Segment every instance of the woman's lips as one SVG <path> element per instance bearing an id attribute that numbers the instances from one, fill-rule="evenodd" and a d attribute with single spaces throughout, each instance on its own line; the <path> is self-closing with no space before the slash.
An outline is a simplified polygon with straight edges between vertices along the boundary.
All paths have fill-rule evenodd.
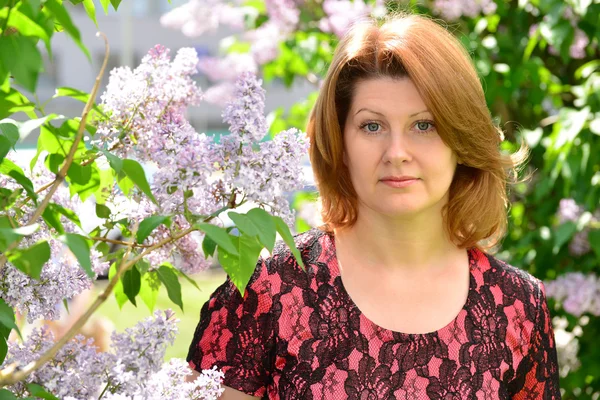
<path id="1" fill-rule="evenodd" d="M 417 179 L 409 179 L 407 180 L 382 180 L 381 182 L 387 185 L 388 186 L 395 188 L 402 188 L 407 187 L 417 182 L 419 180 Z"/>

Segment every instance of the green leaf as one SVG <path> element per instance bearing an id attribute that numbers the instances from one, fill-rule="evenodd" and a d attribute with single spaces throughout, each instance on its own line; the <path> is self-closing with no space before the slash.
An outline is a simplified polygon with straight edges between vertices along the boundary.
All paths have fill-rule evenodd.
<path id="1" fill-rule="evenodd" d="M 79 228 L 82 228 L 80 220 L 77 214 L 71 210 L 64 207 L 58 204 L 51 203 L 49 206 L 55 209 L 60 213 L 63 215 L 72 222 L 76 224 Z"/>
<path id="2" fill-rule="evenodd" d="M 116 12 L 121 2 L 121 0 L 110 0 L 110 2 L 113 6 L 113 8 L 114 8 Z"/>
<path id="3" fill-rule="evenodd" d="M 2 93 L 0 97 L 0 119 L 11 115 L 18 112 L 25 112 L 29 114 L 35 109 L 35 106 L 29 99 L 14 88 L 10 88 L 7 92 Z M 1 56 L 0 58 L 0 81 L 2 78 L 2 73 L 4 62 Z M 35 118 L 34 114 L 31 118 Z"/>
<path id="4" fill-rule="evenodd" d="M 42 216 L 47 225 L 53 228 L 60 234 L 64 234 L 64 229 L 62 224 L 60 220 L 60 213 L 53 206 L 52 208 L 50 203 L 43 211 Z"/>
<path id="5" fill-rule="evenodd" d="M 86 185 L 90 181 L 92 173 L 92 168 L 90 165 L 82 166 L 75 162 L 70 165 L 67 175 L 71 181 L 79 185 Z"/>
<path id="6" fill-rule="evenodd" d="M 161 283 L 161 282 L 156 271 L 150 271 L 143 275 L 141 279 L 140 296 L 152 314 L 154 310 L 157 300 Z"/>
<path id="7" fill-rule="evenodd" d="M 89 99 L 89 93 L 74 88 L 68 87 L 61 87 L 57 88 L 53 97 L 51 98 L 65 97 L 69 97 L 79 101 L 83 103 L 87 103 Z M 93 105 L 93 109 L 101 115 L 106 117 L 106 115 L 95 102 Z M 84 0 L 84 7 L 87 2 L 93 4 L 93 0 Z"/>
<path id="8" fill-rule="evenodd" d="M 156 215 L 144 219 L 140 224 L 136 235 L 137 239 L 137 243 L 143 243 L 144 241 L 151 233 L 155 228 L 164 223 L 166 226 L 170 226 L 170 216 L 165 216 Z"/>
<path id="9" fill-rule="evenodd" d="M 50 38 L 47 32 L 39 25 L 35 21 L 31 20 L 28 16 L 20 12 L 18 9 L 14 8 L 10 14 L 10 18 L 8 22 L 8 26 L 12 26 L 18 30 L 20 35 L 32 37 L 41 39 L 45 42 L 47 47 L 49 47 Z"/>
<path id="10" fill-rule="evenodd" d="M 83 202 L 88 198 L 99 190 L 101 181 L 99 169 L 96 163 L 91 164 L 82 168 L 90 168 L 91 175 L 89 179 L 86 184 L 81 184 L 72 180 L 70 176 L 66 176 L 69 184 L 69 189 L 71 196 L 78 194 L 82 202 Z M 82 174 L 86 174 L 88 172 L 83 171 Z M 80 178 L 85 178 L 85 175 Z M 72 163 L 71 167 L 74 165 Z"/>
<path id="11" fill-rule="evenodd" d="M 3 363 L 6 357 L 8 350 L 8 348 L 6 340 L 3 336 L 0 336 L 0 363 Z M 3 391 L 4 390 L 0 391 L 0 400 L 4 399 L 5 398 L 11 398 L 9 397 L 5 397 Z M 16 400 L 16 397 L 12 397 L 15 398 Z"/>
<path id="12" fill-rule="evenodd" d="M 123 290 L 125 294 L 132 304 L 137 307 L 136 303 L 135 298 L 140 291 L 141 283 L 141 276 L 139 271 L 134 264 L 134 266 L 126 271 L 121 278 L 123 286 Z"/>
<path id="13" fill-rule="evenodd" d="M 109 152 L 103 149 L 101 149 L 102 152 L 106 157 L 112 169 L 118 174 L 120 173 L 123 167 L 123 160 Z"/>
<path id="14" fill-rule="evenodd" d="M 153 195 L 151 191 L 144 171 L 141 165 L 136 161 L 128 159 L 123 160 L 123 164 L 122 169 L 131 180 L 142 192 L 146 194 L 151 201 L 155 204 L 157 204 L 157 202 Z"/>
<path id="15" fill-rule="evenodd" d="M 168 264 L 163 264 L 158 268 L 157 273 L 160 280 L 164 285 L 167 288 L 168 296 L 175 304 L 179 306 L 183 312 L 183 304 L 182 299 L 181 286 L 176 273 L 174 272 L 172 267 L 168 266 Z"/>
<path id="16" fill-rule="evenodd" d="M 79 263 L 88 276 L 93 279 L 95 275 L 92 269 L 90 257 L 90 247 L 88 242 L 83 236 L 76 234 L 68 233 L 59 237 L 62 242 L 66 244 L 77 259 Z"/>
<path id="17" fill-rule="evenodd" d="M 17 400 L 17 397 L 11 392 L 5 389 L 0 389 L 0 400 Z M 4 360 L 4 357 L 2 357 L 2 361 L 0 361 L 1 362 L 5 361 Z M 5 344 L 6 346 L 6 341 Z M 1 343 L 0 345 L 1 347 Z"/>
<path id="18" fill-rule="evenodd" d="M 206 234 L 202 243 L 203 253 L 204 251 L 205 258 L 207 258 L 210 256 L 212 257 L 216 248 L 217 244 L 207 235 Z"/>
<path id="19" fill-rule="evenodd" d="M 205 223 L 197 223 L 193 226 L 199 229 L 206 233 L 218 246 L 223 248 L 229 253 L 234 255 L 238 255 L 237 249 L 232 241 L 233 237 L 229 235 L 225 229 L 211 224 Z"/>
<path id="20" fill-rule="evenodd" d="M 228 215 L 236 225 L 240 231 L 249 236 L 258 236 L 259 241 L 272 253 L 276 237 L 276 231 L 275 224 L 271 215 L 264 210 L 256 208 L 249 211 L 246 215 L 233 212 L 229 212 Z"/>
<path id="21" fill-rule="evenodd" d="M 115 183 L 115 175 L 112 169 L 98 169 L 99 176 L 100 180 L 99 187 L 95 193 L 94 191 L 94 196 L 97 204 L 104 205 L 112 192 L 113 187 Z"/>
<path id="22" fill-rule="evenodd" d="M 45 5 L 54 15 L 58 22 L 62 25 L 64 29 L 71 37 L 84 53 L 91 62 L 91 57 L 89 51 L 83 44 L 81 40 L 81 36 L 79 31 L 73 23 L 69 14 L 63 4 L 60 3 L 56 0 L 46 0 Z"/>
<path id="23" fill-rule="evenodd" d="M 231 280 L 238 289 L 243 297 L 248 283 L 255 270 L 257 264 L 257 260 L 263 247 L 256 238 L 244 235 L 233 238 L 238 254 L 234 255 L 230 253 L 225 249 L 219 246 L 218 253 L 218 258 L 220 263 L 229 276 Z"/>
<path id="24" fill-rule="evenodd" d="M 28 37 L 17 35 L 11 35 L 7 36 L 0 36 L 0 54 L 11 54 L 11 57 L 0 57 L 0 81 L 4 79 L 4 74 L 11 72 L 16 82 L 32 93 L 35 91 L 39 74 L 43 67 L 41 55 L 36 46 L 36 41 Z"/>
<path id="25" fill-rule="evenodd" d="M 24 188 L 30 198 L 32 198 L 37 204 L 37 195 L 35 192 L 33 184 L 30 179 L 25 176 L 23 170 L 13 162 L 5 158 L 0 163 L 0 173 L 11 177 Z"/>
<path id="26" fill-rule="evenodd" d="M 251 220 L 257 228 L 259 233 L 258 236 L 259 240 L 271 254 L 272 253 L 274 245 L 276 238 L 276 228 L 275 223 L 272 216 L 266 211 L 262 209 L 258 208 L 254 208 L 247 213 L 247 215 Z"/>
<path id="27" fill-rule="evenodd" d="M 577 224 L 572 221 L 567 221 L 558 227 L 554 232 L 554 247 L 559 250 L 563 245 L 571 239 L 577 230 Z"/>
<path id="28" fill-rule="evenodd" d="M 39 224 L 34 224 L 22 227 L 12 228 L 10 222 L 6 216 L 0 216 L 0 252 L 4 252 L 11 244 L 23 236 L 27 236 L 32 234 L 39 228 Z"/>
<path id="29" fill-rule="evenodd" d="M 95 208 L 96 212 L 96 214 L 99 218 L 103 218 L 104 219 L 110 218 L 111 211 L 110 208 L 104 205 L 100 204 L 96 204 Z"/>
<path id="30" fill-rule="evenodd" d="M 176 272 L 185 279 L 191 284 L 195 287 L 201 292 L 203 292 L 202 291 L 196 282 L 196 281 L 191 278 L 183 272 L 181 270 L 175 269 Z"/>
<path id="31" fill-rule="evenodd" d="M 120 278 L 116 283 L 113 291 L 115 295 L 115 298 L 120 309 L 122 309 L 122 306 L 128 301 L 128 297 L 124 292 L 123 284 Z M 108 275 L 109 282 L 115 276 L 117 271 L 117 267 L 116 263 L 112 263 L 112 264 L 109 270 L 109 277 Z"/>
<path id="32" fill-rule="evenodd" d="M 21 338 L 21 333 L 15 321 L 15 317 L 14 310 L 0 297 L 0 324 L 3 328 L 1 331 L 2 336 L 7 339 L 10 335 L 10 331 L 14 329 L 18 334 Z"/>
<path id="33" fill-rule="evenodd" d="M 596 229 L 594 230 L 590 230 L 588 234 L 588 240 L 593 250 L 596 254 L 597 259 L 600 261 L 600 229 Z"/>
<path id="34" fill-rule="evenodd" d="M 281 217 L 273 217 L 275 222 L 277 231 L 288 246 L 295 257 L 297 262 L 301 266 L 303 270 L 305 270 L 305 266 L 302 259 L 301 255 L 299 251 L 295 245 L 294 239 L 287 224 L 285 223 Z"/>
<path id="35" fill-rule="evenodd" d="M 41 118 L 33 119 L 29 120 L 25 122 L 20 122 L 7 118 L 0 121 L 0 125 L 9 124 L 14 126 L 17 130 L 18 134 L 17 139 L 23 140 L 32 132 L 39 128 L 45 123 L 49 121 L 59 119 L 63 119 L 64 117 L 60 115 L 54 114 L 50 114 Z"/>
<path id="36" fill-rule="evenodd" d="M 108 15 L 108 7 L 110 4 L 110 0 L 100 0 L 102 6 L 106 15 Z"/>
<path id="37" fill-rule="evenodd" d="M 33 383 L 29 383 L 28 385 L 27 383 L 27 388 L 31 395 L 37 397 L 48 400 L 59 400 L 57 397 L 48 392 L 41 386 L 37 384 Z"/>
<path id="38" fill-rule="evenodd" d="M 6 136 L 0 135 L 0 162 L 1 162 L 14 146 L 14 143 L 10 141 Z"/>
<path id="39" fill-rule="evenodd" d="M 96 12 L 94 2 L 93 0 L 83 0 L 83 5 L 89 17 L 94 23 L 98 29 L 98 25 L 96 17 Z"/>
<path id="40" fill-rule="evenodd" d="M 42 267 L 50 258 L 51 253 L 49 244 L 45 241 L 41 241 L 30 247 L 25 249 L 17 249 L 10 252 L 8 259 L 13 265 L 26 274 L 34 279 L 39 280 L 40 278 Z"/>

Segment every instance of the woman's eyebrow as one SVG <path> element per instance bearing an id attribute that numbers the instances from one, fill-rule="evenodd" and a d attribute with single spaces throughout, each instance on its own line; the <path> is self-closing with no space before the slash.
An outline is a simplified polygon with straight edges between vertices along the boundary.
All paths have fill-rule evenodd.
<path id="1" fill-rule="evenodd" d="M 362 108 L 356 112 L 355 115 L 356 115 L 362 111 L 367 111 L 383 116 L 385 115 L 381 113 L 367 108 Z M 420 111 L 416 113 L 411 114 L 409 117 L 413 117 L 420 114 L 429 112 L 429 110 L 425 109 L 427 110 Z"/>

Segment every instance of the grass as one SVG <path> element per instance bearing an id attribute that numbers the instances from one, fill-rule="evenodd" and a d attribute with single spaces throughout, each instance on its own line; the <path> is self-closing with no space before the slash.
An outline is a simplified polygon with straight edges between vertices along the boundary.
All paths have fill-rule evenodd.
<path id="1" fill-rule="evenodd" d="M 182 288 L 183 311 L 169 299 L 165 287 L 161 286 L 155 309 L 172 309 L 180 321 L 178 325 L 179 331 L 174 344 L 167 349 L 165 360 L 172 358 L 185 358 L 197 324 L 199 320 L 200 310 L 202 306 L 209 298 L 215 289 L 225 281 L 226 275 L 223 271 L 202 273 L 192 277 L 200 287 L 200 291 L 185 279 L 180 280 Z M 120 310 L 114 295 L 111 295 L 95 314 L 109 319 L 114 325 L 116 330 L 120 332 L 152 314 L 138 295 L 136 299 L 137 307 L 128 301 Z M 93 298 L 103 290 L 107 282 L 103 280 L 95 285 Z"/>

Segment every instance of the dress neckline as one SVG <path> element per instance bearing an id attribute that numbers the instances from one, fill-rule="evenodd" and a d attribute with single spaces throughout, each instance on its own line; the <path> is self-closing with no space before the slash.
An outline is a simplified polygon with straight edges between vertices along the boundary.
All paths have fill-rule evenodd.
<path id="1" fill-rule="evenodd" d="M 406 333 L 385 328 L 379 325 L 366 316 L 356 304 L 346 289 L 341 276 L 338 260 L 334 235 L 332 232 L 321 231 L 328 241 L 326 248 L 331 252 L 330 257 L 331 262 L 329 266 L 332 274 L 332 281 L 339 277 L 339 285 L 350 306 L 355 309 L 362 318 L 378 331 L 382 332 L 386 332 L 395 336 L 412 339 L 425 338 L 436 336 L 441 336 L 447 332 L 451 334 L 454 326 L 460 326 L 459 318 L 467 315 L 469 306 L 474 300 L 476 289 L 476 281 L 474 275 L 474 267 L 477 257 L 475 253 L 478 249 L 474 248 L 467 249 L 469 268 L 469 287 L 467 297 L 463 305 L 455 317 L 446 325 L 434 331 L 423 333 Z"/>

